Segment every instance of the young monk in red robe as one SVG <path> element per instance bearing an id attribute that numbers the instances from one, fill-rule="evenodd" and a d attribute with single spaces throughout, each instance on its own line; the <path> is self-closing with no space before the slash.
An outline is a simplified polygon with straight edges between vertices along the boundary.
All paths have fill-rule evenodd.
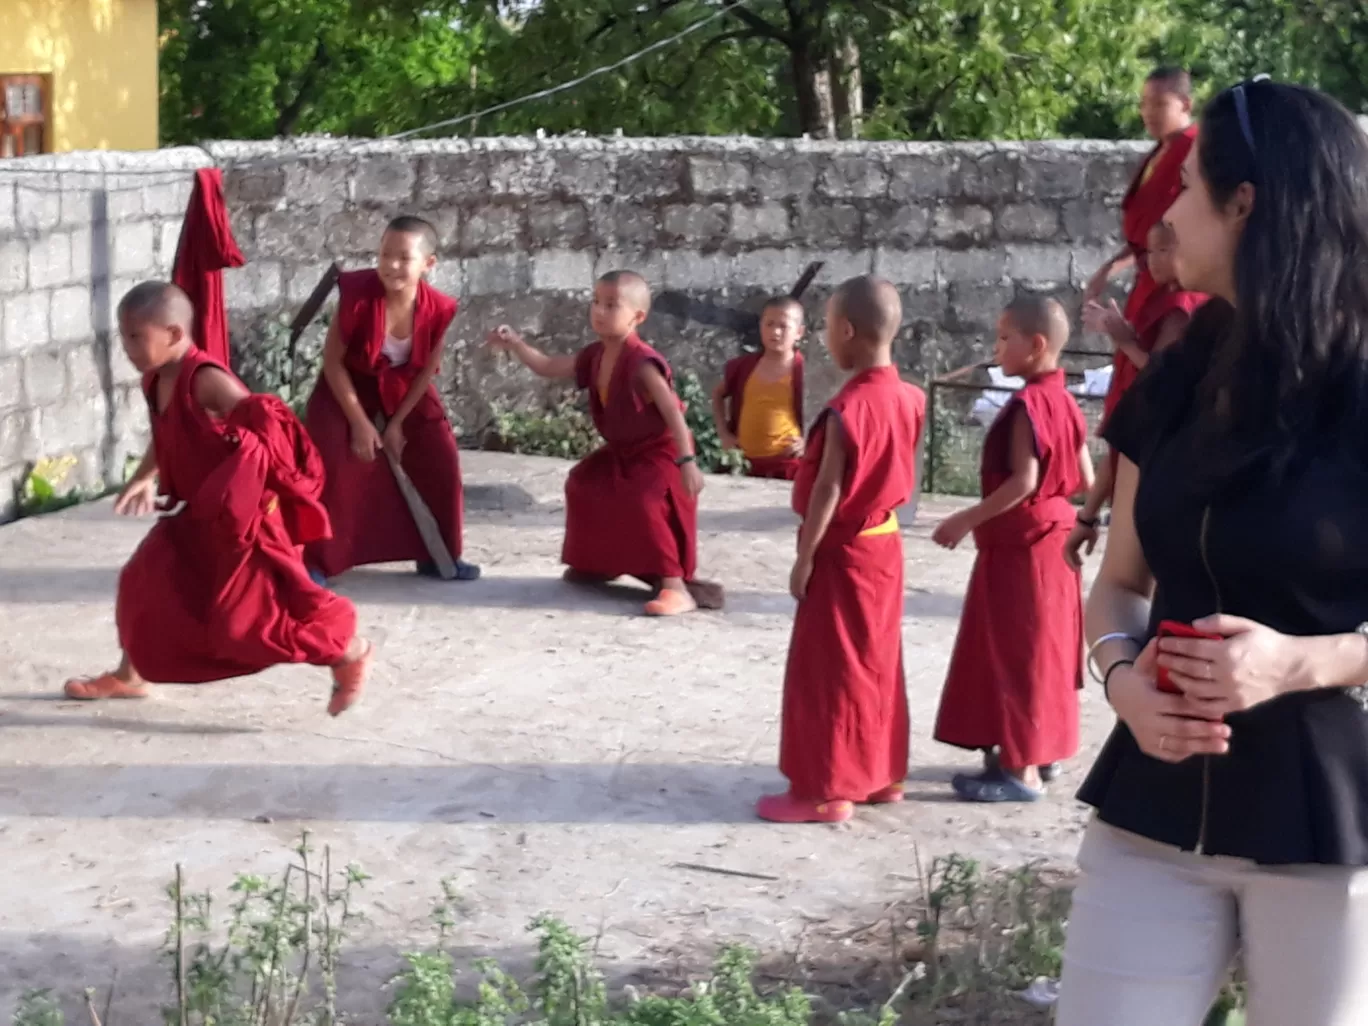
<path id="1" fill-rule="evenodd" d="M 190 331 L 194 309 L 177 286 L 149 281 L 132 289 L 119 304 L 120 333 L 129 361 L 143 373 L 143 387 L 150 409 L 152 441 L 140 466 L 115 503 L 119 514 L 146 514 L 161 506 L 160 518 L 122 570 L 115 615 L 124 656 L 118 669 L 95 678 L 68 681 L 64 692 L 71 699 L 142 698 L 149 682 L 199 683 L 252 674 L 281 662 L 331 666 L 334 685 L 328 713 L 337 716 L 357 700 L 372 659 L 372 646 L 356 634 L 356 615 L 351 603 L 310 581 L 298 546 L 328 534 L 328 518 L 318 499 L 323 484 L 319 456 L 290 409 L 275 396 L 251 395 L 232 374 L 194 345 Z"/>
<path id="2" fill-rule="evenodd" d="M 549 355 L 534 348 L 505 325 L 489 335 L 489 346 L 510 352 L 535 373 L 546 378 L 573 380 L 578 388 L 589 390 L 591 415 L 606 444 L 575 465 L 566 482 L 566 530 L 562 558 L 568 568 L 565 579 L 578 583 L 601 583 L 623 576 L 637 577 L 658 590 L 644 608 L 648 616 L 670 616 L 692 611 L 699 605 L 690 589 L 696 566 L 696 506 L 705 480 L 695 461 L 693 441 L 665 359 L 636 335 L 649 312 L 651 296 L 645 279 L 631 271 L 606 273 L 595 285 L 589 320 L 598 340 L 573 355 Z"/>
<path id="3" fill-rule="evenodd" d="M 775 822 L 840 822 L 852 817 L 854 804 L 901 802 L 909 748 L 909 722 L 902 661 L 903 553 L 896 508 L 908 502 L 914 490 L 916 453 L 925 415 L 925 397 L 919 388 L 902 382 L 892 362 L 891 345 L 901 323 L 901 304 L 895 287 L 883 280 L 867 276 L 846 281 L 827 303 L 826 344 L 838 366 L 854 375 L 816 418 L 793 490 L 792 507 L 803 518 L 789 588 L 798 601 L 784 680 L 779 768 L 790 781 L 787 793 L 762 797 L 755 808 L 761 818 Z"/>
<path id="4" fill-rule="evenodd" d="M 1161 221 L 1149 231 L 1145 263 L 1156 286 L 1133 319 L 1128 321 L 1114 301 L 1105 306 L 1095 301 L 1086 303 L 1082 314 L 1086 329 L 1108 335 L 1117 349 L 1111 386 L 1104 401 L 1103 418 L 1097 432 L 1103 432 L 1112 411 L 1153 355 L 1176 343 L 1183 335 L 1194 312 L 1209 299 L 1205 294 L 1181 290 L 1177 282 L 1172 229 Z M 1099 538 L 1099 514 L 1112 495 L 1117 458 L 1114 450 L 1102 465 L 1065 546 L 1065 559 L 1078 570 L 1082 568 L 1082 550 L 1091 554 Z"/>
<path id="5" fill-rule="evenodd" d="M 803 454 L 803 356 L 795 349 L 804 332 L 804 311 L 797 298 L 782 296 L 767 301 L 760 319 L 761 351 L 737 357 L 726 364 L 723 379 L 712 392 L 713 415 L 723 449 L 739 449 L 747 458 L 750 476 L 794 480 Z"/>
<path id="6" fill-rule="evenodd" d="M 996 753 L 996 765 L 977 775 L 957 774 L 952 783 L 959 797 L 979 802 L 1034 801 L 1044 793 L 1040 769 L 1075 755 L 1079 737 L 1077 690 L 1082 680 L 1082 611 L 1081 576 L 1066 564 L 1061 552 L 1076 515 L 1070 497 L 1091 486 L 1093 475 L 1084 416 L 1066 386 L 1059 359 L 1070 332 L 1066 313 L 1056 300 L 1026 295 L 1012 302 L 999 320 L 996 359 L 1006 375 L 1024 378 L 1027 384 L 1005 405 L 986 435 L 982 458 L 982 502 L 942 520 L 933 533 L 934 542 L 951 549 L 972 532 L 978 550 L 933 736 L 943 743 Z"/>
<path id="7" fill-rule="evenodd" d="M 316 579 L 326 579 L 359 565 L 414 559 L 420 575 L 439 576 L 382 450 L 399 462 L 436 520 L 447 549 L 456 564 L 456 580 L 477 580 L 480 568 L 462 560 L 463 492 L 457 445 L 434 381 L 440 367 L 445 336 L 456 314 L 457 301 L 431 287 L 424 278 L 436 264 L 437 233 L 431 224 L 417 217 L 400 217 L 390 222 L 382 237 L 377 269 L 344 273 L 339 280 L 339 305 L 325 342 L 322 373 L 308 403 L 305 422 L 321 453 L 328 474 L 323 498 L 333 523 L 333 537 L 310 546 L 307 555 Z"/>

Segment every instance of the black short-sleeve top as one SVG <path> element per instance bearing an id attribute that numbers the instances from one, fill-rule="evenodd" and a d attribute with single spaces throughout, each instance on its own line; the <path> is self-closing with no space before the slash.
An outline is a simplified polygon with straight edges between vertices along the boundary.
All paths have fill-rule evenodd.
<path id="1" fill-rule="evenodd" d="M 1133 513 L 1138 537 L 1156 584 L 1148 634 L 1164 619 L 1188 622 L 1216 612 L 1242 616 L 1292 636 L 1350 633 L 1368 620 L 1368 459 L 1336 441 L 1305 448 L 1306 455 L 1278 473 L 1253 455 L 1242 472 L 1222 476 L 1215 486 L 1205 464 L 1212 457 L 1199 426 L 1199 386 L 1213 348 L 1198 318 L 1181 344 L 1154 361 L 1122 400 L 1104 433 L 1109 442 L 1140 469 Z M 1118 723 L 1078 795 L 1108 824 L 1184 850 L 1250 859 L 1263 864 L 1368 865 L 1368 716 L 1363 689 L 1330 689 L 1284 696 L 1228 718 L 1232 734 L 1229 754 L 1169 764 L 1145 756 L 1124 724 Z"/>

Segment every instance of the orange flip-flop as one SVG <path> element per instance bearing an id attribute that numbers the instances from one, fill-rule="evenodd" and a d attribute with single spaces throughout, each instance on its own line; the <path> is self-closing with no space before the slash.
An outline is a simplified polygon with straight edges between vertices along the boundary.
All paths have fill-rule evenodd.
<path id="1" fill-rule="evenodd" d="M 896 783 L 873 793 L 866 798 L 864 803 L 873 805 L 899 803 L 905 801 L 905 786 L 901 783 Z"/>
<path id="2" fill-rule="evenodd" d="M 332 667 L 332 674 L 334 683 L 327 711 L 330 716 L 337 717 L 350 708 L 358 699 L 370 670 L 375 650 L 373 644 L 367 640 L 365 650 L 358 658 Z"/>
<path id="3" fill-rule="evenodd" d="M 121 679 L 112 673 L 107 673 L 95 678 L 75 678 L 67 681 L 64 686 L 64 695 L 67 699 L 82 701 L 94 701 L 108 699 L 140 699 L 148 697 L 149 692 L 145 685 L 141 686 L 135 685 Z"/>
<path id="4" fill-rule="evenodd" d="M 680 615 L 696 610 L 698 606 L 695 600 L 686 592 L 681 592 L 670 589 L 662 589 L 655 598 L 645 604 L 644 611 L 647 616 L 665 617 Z"/>
<path id="5" fill-rule="evenodd" d="M 845 800 L 809 801 L 796 798 L 790 793 L 763 796 L 757 803 L 755 809 L 759 818 L 772 822 L 788 824 L 811 823 L 840 823 L 851 819 L 854 814 L 853 803 Z"/>

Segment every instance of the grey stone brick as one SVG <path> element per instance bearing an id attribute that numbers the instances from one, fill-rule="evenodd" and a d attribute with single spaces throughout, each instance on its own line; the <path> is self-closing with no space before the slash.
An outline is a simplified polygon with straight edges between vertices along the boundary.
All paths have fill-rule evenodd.
<path id="1" fill-rule="evenodd" d="M 796 239 L 819 248 L 852 244 L 859 240 L 863 221 L 860 209 L 849 203 L 799 205 L 795 210 L 794 233 Z"/>
<path id="2" fill-rule="evenodd" d="M 162 221 L 158 227 L 158 236 L 156 260 L 158 271 L 165 276 L 169 276 L 173 267 L 179 243 L 183 223 L 178 219 Z"/>
<path id="3" fill-rule="evenodd" d="M 525 254 L 516 252 L 475 257 L 464 261 L 465 292 L 473 296 L 497 294 L 526 290 L 530 284 L 530 272 L 528 260 Z"/>
<path id="4" fill-rule="evenodd" d="M 701 155 L 688 157 L 688 177 L 693 194 L 698 197 L 733 197 L 747 192 L 751 184 L 750 168 L 742 160 L 723 157 Z"/>
<path id="5" fill-rule="evenodd" d="M 358 157 L 352 183 L 352 194 L 356 203 L 367 206 L 402 207 L 411 203 L 414 197 L 417 175 L 412 160 L 398 154 Z"/>
<path id="6" fill-rule="evenodd" d="M 808 262 L 805 253 L 786 248 L 762 248 L 739 254 L 735 259 L 734 273 L 726 277 L 717 287 L 724 287 L 733 282 L 742 283 L 749 287 L 767 290 L 791 287 Z M 819 258 L 828 260 L 836 254 L 824 254 Z M 830 280 L 830 274 L 824 269 L 824 280 Z"/>
<path id="7" fill-rule="evenodd" d="M 111 222 L 116 223 L 143 219 L 149 213 L 145 207 L 145 189 L 134 186 L 120 189 L 109 189 L 106 193 L 106 217 Z"/>
<path id="8" fill-rule="evenodd" d="M 235 310 L 263 310 L 272 308 L 280 302 L 284 294 L 283 283 L 283 267 L 279 262 L 268 260 L 255 260 L 240 268 L 231 268 L 224 271 L 225 301 L 229 308 Z"/>
<path id="9" fill-rule="evenodd" d="M 631 153 L 620 156 L 617 165 L 617 195 L 629 198 L 667 198 L 681 193 L 684 176 L 684 163 L 679 155 L 668 153 Z"/>
<path id="10" fill-rule="evenodd" d="M 713 243 L 727 233 L 728 209 L 724 204 L 678 204 L 665 207 L 662 216 L 663 233 L 677 241 L 707 244 Z"/>
<path id="11" fill-rule="evenodd" d="M 31 235 L 49 232 L 59 225 L 61 218 L 61 206 L 60 193 L 46 188 L 41 192 L 36 188 L 26 188 L 22 183 L 15 186 L 17 203 L 16 218 L 19 231 Z"/>
<path id="12" fill-rule="evenodd" d="M 263 167 L 259 165 L 244 167 L 230 166 L 224 172 L 225 202 L 231 206 L 242 204 L 271 204 L 285 199 L 286 179 L 284 167 Z"/>
<path id="13" fill-rule="evenodd" d="M 384 230 L 390 219 L 387 211 L 372 209 L 355 209 L 343 211 L 329 215 L 324 222 L 324 245 L 327 254 L 336 257 L 357 257 L 373 262 L 377 255 Z"/>
<path id="14" fill-rule="evenodd" d="M 48 406 L 60 400 L 66 392 L 66 367 L 62 353 L 55 351 L 42 351 L 30 354 L 24 362 L 24 392 L 28 405 L 36 407 Z"/>
<path id="15" fill-rule="evenodd" d="M 821 272 L 821 280 L 836 286 L 852 277 L 871 274 L 873 266 L 873 253 L 866 250 L 851 251 L 837 250 L 816 255 L 825 262 Z M 801 272 L 802 267 L 790 262 L 790 271 L 785 281 L 779 284 L 791 286 Z"/>
<path id="16" fill-rule="evenodd" d="M 1060 214 L 1055 208 L 1035 203 L 1025 202 L 1004 205 L 997 213 L 997 233 L 999 238 L 1009 241 L 1048 241 L 1056 238 L 1060 230 Z"/>
<path id="17" fill-rule="evenodd" d="M 1086 166 L 1075 156 L 1058 156 L 1033 148 L 1022 159 L 1019 183 L 1021 193 L 1039 200 L 1072 198 L 1084 193 Z"/>
<path id="18" fill-rule="evenodd" d="M 257 215 L 253 225 L 251 255 L 255 257 L 299 259 L 305 261 L 314 260 L 328 249 L 324 226 L 346 221 L 351 215 L 344 213 L 335 215 L 327 222 L 308 217 L 301 218 L 294 211 L 287 210 L 271 211 Z M 351 253 L 351 248 L 340 251 Z"/>
<path id="19" fill-rule="evenodd" d="M 589 215 L 582 203 L 553 200 L 534 204 L 528 208 L 529 237 L 532 246 L 555 248 L 585 246 L 589 240 Z"/>
<path id="20" fill-rule="evenodd" d="M 1067 246 L 1053 245 L 1010 245 L 1006 247 L 1008 276 L 1017 281 L 1032 285 L 1051 285 L 1070 282 L 1071 252 Z"/>
<path id="21" fill-rule="evenodd" d="M 51 337 L 54 342 L 61 343 L 92 340 L 94 336 L 91 291 L 87 285 L 79 284 L 55 290 L 52 294 L 50 319 L 51 323 Z"/>
<path id="22" fill-rule="evenodd" d="M 71 279 L 72 272 L 71 259 L 71 236 L 65 233 L 51 233 L 30 241 L 28 252 L 29 265 L 28 274 L 29 288 L 47 288 L 67 284 Z"/>
<path id="23" fill-rule="evenodd" d="M 1120 214 L 1119 209 L 1093 199 L 1081 198 L 1065 202 L 1062 211 L 1064 231 L 1069 240 L 1081 243 L 1095 243 L 1104 240 L 1118 238 L 1120 233 Z"/>
<path id="24" fill-rule="evenodd" d="M 939 150 L 934 153 L 894 157 L 889 166 L 890 176 L 889 195 L 892 200 L 901 201 L 947 198 L 954 194 L 957 174 L 957 160 L 945 150 Z"/>
<path id="25" fill-rule="evenodd" d="M 353 161 L 335 158 L 329 159 L 297 160 L 286 163 L 284 167 L 286 203 L 292 207 L 329 206 L 340 207 L 350 198 Z"/>
<path id="26" fill-rule="evenodd" d="M 147 189 L 144 195 L 144 209 L 147 214 L 161 217 L 180 219 L 185 216 L 193 186 L 193 179 L 188 174 Z"/>
<path id="27" fill-rule="evenodd" d="M 820 173 L 818 180 L 818 191 L 835 198 L 874 198 L 887 196 L 889 188 L 889 174 L 880 163 L 863 155 L 838 155 L 832 157 Z"/>
<path id="28" fill-rule="evenodd" d="M 900 286 L 911 286 L 918 288 L 935 285 L 937 280 L 938 257 L 936 250 L 927 248 L 910 250 L 877 250 L 874 255 L 873 272 Z"/>
<path id="29" fill-rule="evenodd" d="M 991 237 L 993 228 L 993 212 L 986 207 L 973 205 L 938 206 L 933 215 L 930 235 L 933 240 L 939 243 L 960 247 L 984 243 Z"/>
<path id="30" fill-rule="evenodd" d="M 1012 152 L 989 152 L 976 157 L 967 154 L 959 158 L 955 178 L 955 190 L 965 199 L 975 201 L 999 201 L 1012 198 L 1018 191 L 1019 160 L 1017 154 Z"/>
<path id="31" fill-rule="evenodd" d="M 100 370 L 94 345 L 80 345 L 66 351 L 68 392 L 74 397 L 88 397 L 93 401 L 102 394 L 103 390 Z"/>
<path id="32" fill-rule="evenodd" d="M 745 242 L 763 241 L 767 242 L 784 240 L 790 232 L 790 220 L 787 208 L 778 203 L 767 203 L 759 206 L 733 205 L 731 209 L 731 238 Z"/>
<path id="33" fill-rule="evenodd" d="M 553 156 L 553 185 L 556 192 L 563 196 L 590 200 L 614 194 L 616 174 L 616 158 L 612 153 L 560 153 Z"/>
<path id="34" fill-rule="evenodd" d="M 5 351 L 12 354 L 21 354 L 49 342 L 49 319 L 50 293 L 45 291 L 30 291 L 4 299 L 3 305 L 3 335 Z"/>
<path id="35" fill-rule="evenodd" d="M 654 291 L 668 286 L 666 263 L 670 254 L 657 250 L 628 249 L 608 249 L 599 251 L 594 266 L 595 279 L 611 271 L 631 270 L 642 276 Z"/>
<path id="36" fill-rule="evenodd" d="M 536 150 L 493 159 L 489 173 L 490 188 L 493 193 L 521 197 L 545 196 L 551 192 L 556 180 L 556 167 L 552 155 L 544 150 Z"/>
<path id="37" fill-rule="evenodd" d="M 931 211 L 925 207 L 906 203 L 898 203 L 867 208 L 863 213 L 863 238 L 867 243 L 888 245 L 905 248 L 917 245 L 927 236 L 931 221 Z"/>
<path id="38" fill-rule="evenodd" d="M 430 155 L 420 159 L 417 173 L 416 198 L 419 203 L 429 205 L 450 201 L 463 202 L 481 201 L 490 193 L 489 159 L 483 152 L 471 151 L 463 153 Z"/>
<path id="39" fill-rule="evenodd" d="M 591 211 L 591 219 L 595 241 L 599 246 L 611 248 L 631 248 L 655 243 L 658 234 L 657 211 L 653 208 L 625 199 L 615 199 L 598 202 Z"/>
<path id="40" fill-rule="evenodd" d="M 810 158 L 792 155 L 759 158 L 753 172 L 753 187 L 758 197 L 763 200 L 776 200 L 794 197 L 805 197 L 814 191 L 817 172 Z"/>
<path id="41" fill-rule="evenodd" d="M 531 260 L 531 288 L 535 291 L 588 291 L 592 289 L 594 280 L 594 258 L 589 252 L 570 250 L 549 250 L 536 253 Z"/>
<path id="42" fill-rule="evenodd" d="M 17 207 L 14 184 L 10 182 L 0 182 L 0 236 L 7 235 L 15 231 L 18 227 L 17 216 Z"/>
<path id="43" fill-rule="evenodd" d="M 1088 193 L 1118 199 L 1125 194 L 1144 159 L 1141 155 L 1127 150 L 1091 155 L 1087 163 L 1084 182 Z"/>
<path id="44" fill-rule="evenodd" d="M 108 247 L 109 241 L 107 234 L 102 232 L 97 236 L 89 227 L 81 227 L 70 231 L 71 281 L 78 283 L 88 283 L 95 273 L 103 275 L 108 273 L 110 258 Z M 104 242 L 104 250 L 98 254 L 94 252 L 95 240 L 98 236 Z"/>
<path id="45" fill-rule="evenodd" d="M 779 251 L 768 250 L 746 254 L 734 261 L 730 256 L 718 252 L 703 254 L 685 249 L 667 251 L 664 255 L 664 286 L 669 289 L 696 290 L 700 291 L 726 289 L 734 275 L 750 284 L 764 286 L 765 282 L 753 281 L 747 276 L 750 272 L 742 268 L 742 261 L 749 259 L 754 265 L 760 258 L 758 254 L 773 254 Z"/>
<path id="46" fill-rule="evenodd" d="M 38 412 L 20 409 L 0 416 L 0 466 L 10 466 L 29 463 L 39 458 L 41 453 L 36 427 L 38 418 Z"/>
<path id="47" fill-rule="evenodd" d="M 461 233 L 461 252 L 474 255 L 488 251 L 515 248 L 521 245 L 524 226 L 524 208 L 520 205 L 510 206 L 487 206 L 478 208 L 466 215 Z"/>
<path id="48" fill-rule="evenodd" d="M 0 412 L 20 406 L 23 402 L 22 373 L 22 362 L 18 357 L 0 360 Z"/>
<path id="49" fill-rule="evenodd" d="M 140 386 L 141 374 L 129 360 L 120 341 L 116 338 L 110 344 L 110 366 L 112 383 L 116 386 Z"/>
<path id="50" fill-rule="evenodd" d="M 111 269 L 114 274 L 127 276 L 143 274 L 154 268 L 154 249 L 155 225 L 150 220 L 116 225 L 112 227 L 112 252 Z"/>
<path id="51" fill-rule="evenodd" d="M 64 181 L 60 201 L 60 222 L 62 226 L 72 227 L 89 225 L 94 217 L 96 197 L 95 188 L 87 187 L 68 186 Z M 0 191 L 0 195 L 7 193 L 13 197 L 13 187 L 7 187 Z"/>
<path id="52" fill-rule="evenodd" d="M 38 443 L 43 455 L 49 457 L 72 455 L 83 448 L 98 443 L 104 438 L 104 405 L 87 398 L 75 399 L 69 398 L 59 403 L 41 408 L 37 411 L 37 427 Z"/>
<path id="53" fill-rule="evenodd" d="M 296 308 L 307 300 L 331 264 L 329 260 L 316 260 L 310 263 L 292 263 L 285 265 L 285 297 L 290 307 Z"/>
<path id="54" fill-rule="evenodd" d="M 939 273 L 948 283 L 993 284 L 1002 282 L 1006 276 L 1007 264 L 1006 253 L 1000 249 L 954 251 L 942 249 L 939 253 Z"/>
<path id="55" fill-rule="evenodd" d="M 22 239 L 11 239 L 0 244 L 0 293 L 12 293 L 26 290 L 28 281 L 28 246 Z"/>
<path id="56" fill-rule="evenodd" d="M 1076 287 L 1083 288 L 1102 265 L 1116 253 L 1115 247 L 1099 246 L 1083 246 L 1074 248 L 1072 252 L 1071 267 L 1072 284 Z"/>

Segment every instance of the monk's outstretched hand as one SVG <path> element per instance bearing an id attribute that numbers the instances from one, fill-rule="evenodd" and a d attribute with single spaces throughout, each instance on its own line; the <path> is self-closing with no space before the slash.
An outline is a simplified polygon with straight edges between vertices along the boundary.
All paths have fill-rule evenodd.
<path id="1" fill-rule="evenodd" d="M 515 331 L 507 325 L 500 325 L 499 327 L 489 332 L 484 343 L 488 348 L 498 351 L 509 351 L 521 340 Z"/>
<path id="2" fill-rule="evenodd" d="M 970 530 L 970 525 L 962 513 L 956 513 L 941 521 L 934 530 L 932 536 L 933 542 L 942 547 L 950 549 L 956 548 Z"/>
<path id="3" fill-rule="evenodd" d="M 1083 555 L 1092 555 L 1099 538 L 1099 529 L 1095 526 L 1089 526 L 1081 522 L 1077 522 L 1072 529 L 1065 544 L 1064 551 L 1064 557 L 1069 566 L 1075 570 L 1082 571 L 1084 563 Z"/>
<path id="4" fill-rule="evenodd" d="M 152 478 L 140 480 L 136 479 L 128 483 L 120 493 L 114 504 L 114 511 L 119 515 L 141 516 L 149 514 L 155 510 L 156 486 Z"/>
<path id="5" fill-rule="evenodd" d="M 795 562 L 791 572 L 790 581 L 790 594 L 798 601 L 804 600 L 813 569 L 812 560 L 799 557 Z"/>

